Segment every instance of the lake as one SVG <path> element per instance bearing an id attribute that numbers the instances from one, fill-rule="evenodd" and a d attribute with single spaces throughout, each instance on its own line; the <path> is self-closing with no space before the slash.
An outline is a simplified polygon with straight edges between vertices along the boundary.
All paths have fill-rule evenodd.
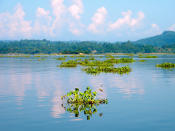
<path id="1" fill-rule="evenodd" d="M 64 131 L 68 130 L 85 131 L 98 131 L 96 130 L 105 131 L 107 130 L 112 131 L 152 131 L 150 130 L 159 131 L 175 131 L 175 69 L 168 70 L 155 67 L 155 65 L 165 62 L 170 62 L 175 63 L 175 55 L 161 55 L 157 58 L 142 58 L 148 61 L 144 62 L 136 62 L 128 64 L 119 64 L 122 65 L 128 65 L 132 68 L 132 72 L 123 75 L 108 73 L 102 73 L 98 75 L 91 75 L 87 74 L 81 70 L 81 66 L 74 68 L 60 68 L 56 66 L 61 62 L 54 59 L 58 56 L 49 56 L 45 58 L 45 60 L 38 61 L 39 58 L 35 57 L 27 57 L 29 58 L 21 57 L 14 58 L 4 57 L 0 58 L 0 131 L 46 131 L 51 130 Z M 88 85 L 94 90 L 101 88 L 104 90 L 103 96 L 108 98 L 108 104 L 99 105 L 97 108 L 97 112 L 92 115 L 88 121 L 86 117 L 82 111 L 78 118 L 72 113 L 70 113 L 63 108 L 61 104 L 62 102 L 60 97 L 69 91 L 78 88 L 84 91 Z M 134 59 L 139 60 L 140 58 L 134 57 Z M 118 56 L 121 57 L 128 57 L 126 56 Z"/>

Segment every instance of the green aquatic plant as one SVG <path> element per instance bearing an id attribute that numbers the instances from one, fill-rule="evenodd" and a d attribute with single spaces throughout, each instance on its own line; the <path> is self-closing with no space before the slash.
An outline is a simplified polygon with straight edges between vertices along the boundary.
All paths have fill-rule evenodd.
<path id="1" fill-rule="evenodd" d="M 39 55 L 34 55 L 34 57 L 42 57 Z"/>
<path id="2" fill-rule="evenodd" d="M 62 61 L 66 60 L 66 57 L 60 57 L 55 59 L 58 60 Z"/>
<path id="3" fill-rule="evenodd" d="M 121 63 L 132 63 L 136 61 L 132 58 L 122 58 L 120 59 L 108 59 L 103 62 L 110 63 L 118 64 Z"/>
<path id="4" fill-rule="evenodd" d="M 106 58 L 114 59 L 116 57 L 112 56 L 114 55 L 108 54 L 107 53 Z"/>
<path id="5" fill-rule="evenodd" d="M 79 117 L 79 116 L 82 111 L 87 118 L 87 120 L 90 120 L 90 116 L 91 118 L 93 113 L 94 114 L 97 113 L 97 106 L 99 106 L 101 104 L 107 104 L 108 102 L 108 100 L 106 99 L 96 99 L 97 92 L 95 90 L 93 93 L 92 88 L 91 90 L 88 86 L 84 92 L 82 92 L 77 88 L 75 88 L 75 90 L 69 92 L 65 95 L 61 97 L 64 103 L 62 105 L 63 108 L 67 111 L 71 113 L 75 114 L 75 117 Z M 101 92 L 103 92 L 102 90 Z"/>
<path id="6" fill-rule="evenodd" d="M 70 60 L 66 62 L 62 62 L 59 66 L 58 64 L 58 67 L 77 67 L 78 62 L 74 60 Z"/>
<path id="7" fill-rule="evenodd" d="M 147 60 L 137 60 L 140 62 L 145 62 Z"/>
<path id="8" fill-rule="evenodd" d="M 135 55 L 131 53 L 132 54 L 125 54 L 125 55 L 133 57 Z"/>
<path id="9" fill-rule="evenodd" d="M 93 56 L 91 56 L 87 59 L 90 60 L 95 60 L 95 57 Z"/>
<path id="10" fill-rule="evenodd" d="M 163 63 L 161 64 L 157 64 L 156 67 L 165 68 L 166 69 L 175 68 L 175 63 Z"/>
<path id="11" fill-rule="evenodd" d="M 137 57 L 142 58 L 158 58 L 158 56 L 145 55 L 140 55 Z"/>
<path id="12" fill-rule="evenodd" d="M 132 58 L 121 58 L 120 60 L 119 58 L 119 63 L 132 63 L 136 61 Z"/>
<path id="13" fill-rule="evenodd" d="M 102 61 L 94 60 L 95 61 L 90 61 L 87 59 L 81 61 L 77 64 L 80 64 L 82 66 L 113 66 L 113 63 L 110 63 Z"/>
<path id="14" fill-rule="evenodd" d="M 103 72 L 106 73 L 114 73 L 123 74 L 131 72 L 131 68 L 129 66 L 119 67 L 115 68 L 117 67 L 110 67 L 106 66 L 108 67 L 103 66 L 100 66 L 96 67 L 89 67 L 82 69 L 84 71 L 88 74 L 98 74 Z"/>
<path id="15" fill-rule="evenodd" d="M 62 101 L 64 99 L 66 99 L 67 103 L 77 103 L 82 104 L 80 103 L 87 104 L 103 104 L 107 103 L 107 99 L 96 99 L 97 92 L 96 91 L 92 92 L 92 88 L 91 90 L 90 87 L 87 87 L 85 91 L 83 92 L 82 92 L 77 88 L 75 88 L 75 90 L 69 92 L 65 95 L 61 97 Z"/>
<path id="16" fill-rule="evenodd" d="M 38 61 L 43 61 L 47 59 L 45 58 L 40 58 L 42 59 L 38 59 Z"/>

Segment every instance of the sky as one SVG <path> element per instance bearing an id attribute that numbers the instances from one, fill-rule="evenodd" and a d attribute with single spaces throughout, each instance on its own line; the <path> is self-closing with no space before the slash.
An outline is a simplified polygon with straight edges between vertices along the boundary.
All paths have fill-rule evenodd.
<path id="1" fill-rule="evenodd" d="M 74 40 L 79 41 L 89 40 L 87 41 L 125 41 L 130 40 L 132 41 L 156 35 L 160 34 L 164 31 L 170 30 L 175 32 L 175 0 L 0 0 L 0 40 L 10 40 L 33 39 L 46 39 L 51 40 L 70 41 Z"/>

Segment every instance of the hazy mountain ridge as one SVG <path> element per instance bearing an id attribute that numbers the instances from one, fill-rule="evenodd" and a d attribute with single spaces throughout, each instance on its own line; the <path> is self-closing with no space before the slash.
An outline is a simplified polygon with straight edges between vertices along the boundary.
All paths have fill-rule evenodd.
<path id="1" fill-rule="evenodd" d="M 156 36 L 155 36 L 147 38 L 141 39 L 137 41 L 133 42 L 136 44 L 140 44 L 149 45 L 159 46 L 170 45 L 175 44 L 175 32 L 173 31 L 166 31 L 161 34 Z"/>

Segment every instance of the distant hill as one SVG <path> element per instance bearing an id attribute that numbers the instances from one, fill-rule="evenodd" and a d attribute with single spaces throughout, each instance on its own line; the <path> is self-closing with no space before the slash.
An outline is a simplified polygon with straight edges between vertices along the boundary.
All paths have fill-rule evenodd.
<path id="1" fill-rule="evenodd" d="M 160 35 L 159 35 L 152 37 L 147 38 L 139 40 L 134 42 L 135 44 L 150 45 L 157 46 L 170 45 L 175 44 L 175 32 L 173 31 L 166 31 L 164 32 Z"/>

